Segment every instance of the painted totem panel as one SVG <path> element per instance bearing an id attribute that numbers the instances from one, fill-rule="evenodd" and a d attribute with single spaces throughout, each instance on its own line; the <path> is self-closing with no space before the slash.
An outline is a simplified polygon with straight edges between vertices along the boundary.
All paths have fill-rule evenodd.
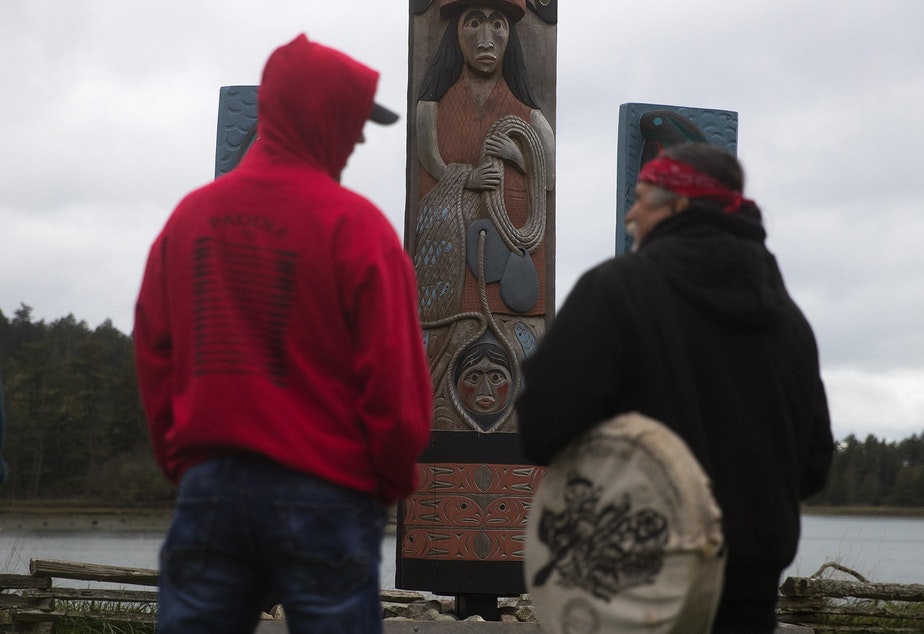
<path id="1" fill-rule="evenodd" d="M 257 100 L 258 86 L 254 85 L 241 85 L 220 87 L 219 98 L 218 125 L 216 147 L 215 178 L 234 168 L 240 161 L 249 149 L 256 137 L 257 131 Z"/>
<path id="2" fill-rule="evenodd" d="M 557 0 L 411 0 L 408 130 L 408 186 L 405 242 L 417 272 L 420 314 L 434 388 L 433 437 L 420 463 L 421 487 L 399 508 L 397 586 L 449 594 L 515 595 L 522 592 L 522 545 L 526 514 L 538 471 L 521 459 L 513 403 L 522 383 L 519 364 L 534 351 L 554 312 L 555 73 Z"/>
<path id="3" fill-rule="evenodd" d="M 616 255 L 631 251 L 632 240 L 625 230 L 625 217 L 634 202 L 634 191 L 638 174 L 642 165 L 655 156 L 664 147 L 683 143 L 706 142 L 722 147 L 732 153 L 737 152 L 738 114 L 732 111 L 637 103 L 621 104 L 619 111 L 617 178 Z"/>

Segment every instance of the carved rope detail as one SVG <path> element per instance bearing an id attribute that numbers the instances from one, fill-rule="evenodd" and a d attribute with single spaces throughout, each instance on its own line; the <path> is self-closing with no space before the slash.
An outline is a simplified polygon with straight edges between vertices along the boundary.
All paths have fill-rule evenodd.
<path id="1" fill-rule="evenodd" d="M 484 142 L 496 135 L 504 135 L 521 140 L 525 150 L 524 155 L 527 164 L 526 171 L 529 199 L 529 215 L 526 223 L 522 229 L 515 227 L 508 216 L 504 202 L 504 190 L 503 183 L 492 191 L 484 192 L 484 201 L 490 217 L 508 248 L 516 254 L 523 249 L 530 253 L 534 252 L 542 242 L 546 228 L 546 159 L 538 133 L 525 120 L 513 115 L 508 115 L 497 120 L 492 126 Z M 504 161 L 499 157 L 488 156 L 483 147 L 482 158 L 490 161 L 503 174 Z"/>

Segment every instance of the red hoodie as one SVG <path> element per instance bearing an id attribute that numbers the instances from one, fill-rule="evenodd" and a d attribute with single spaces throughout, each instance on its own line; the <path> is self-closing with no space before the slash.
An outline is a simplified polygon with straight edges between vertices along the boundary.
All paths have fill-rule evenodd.
<path id="1" fill-rule="evenodd" d="M 259 91 L 258 139 L 237 168 L 182 200 L 152 246 L 136 307 L 134 337 L 140 390 L 156 458 L 168 478 L 176 483 L 192 464 L 230 452 L 245 451 L 263 454 L 287 466 L 372 495 L 387 504 L 414 491 L 414 465 L 428 438 L 432 392 L 416 309 L 417 301 L 413 267 L 390 223 L 371 202 L 339 185 L 339 177 L 371 111 L 378 74 L 339 52 L 311 42 L 303 34 L 270 55 Z"/>

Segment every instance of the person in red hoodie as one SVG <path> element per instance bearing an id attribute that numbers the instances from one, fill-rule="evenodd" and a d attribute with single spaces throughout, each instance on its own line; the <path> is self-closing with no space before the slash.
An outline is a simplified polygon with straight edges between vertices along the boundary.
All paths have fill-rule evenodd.
<path id="1" fill-rule="evenodd" d="M 134 336 L 138 381 L 156 459 L 166 476 L 178 486 L 175 517 L 161 552 L 158 632 L 252 632 L 269 596 L 277 597 L 284 607 L 290 632 L 380 632 L 379 567 L 386 507 L 415 490 L 415 464 L 429 437 L 432 391 L 422 340 L 413 267 L 391 225 L 373 203 L 340 185 L 340 176 L 367 120 L 390 124 L 398 117 L 373 102 L 379 74 L 342 53 L 309 40 L 304 34 L 274 51 L 266 63 L 258 93 L 258 138 L 238 167 L 182 199 L 151 248 L 136 306 Z"/>

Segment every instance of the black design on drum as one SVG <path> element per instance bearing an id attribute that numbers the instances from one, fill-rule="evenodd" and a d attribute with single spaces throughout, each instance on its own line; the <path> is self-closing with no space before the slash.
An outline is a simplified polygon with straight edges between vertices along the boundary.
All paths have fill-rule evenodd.
<path id="1" fill-rule="evenodd" d="M 534 586 L 543 586 L 556 570 L 559 575 L 558 584 L 567 587 L 578 587 L 607 602 L 621 590 L 636 586 L 653 584 L 662 567 L 665 547 L 669 536 L 668 520 L 664 515 L 648 508 L 633 510 L 630 494 L 625 494 L 620 503 L 611 503 L 598 510 L 601 488 L 587 478 L 575 472 L 568 474 L 565 497 L 566 508 L 561 512 L 543 509 L 539 525 L 539 538 L 551 550 L 551 559 L 534 575 Z"/>

